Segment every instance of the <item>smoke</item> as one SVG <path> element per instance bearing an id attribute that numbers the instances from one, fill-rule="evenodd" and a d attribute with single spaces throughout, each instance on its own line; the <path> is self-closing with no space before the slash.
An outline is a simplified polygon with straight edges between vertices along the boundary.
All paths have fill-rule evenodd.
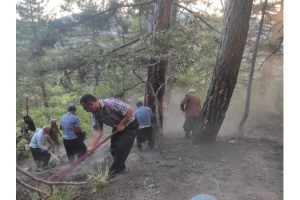
<path id="1" fill-rule="evenodd" d="M 184 114 L 180 109 L 180 103 L 184 97 L 186 93 L 186 90 L 178 89 L 180 88 L 174 88 L 171 93 L 171 97 L 169 102 L 164 102 L 167 104 L 167 108 L 164 112 L 164 132 L 167 134 L 176 135 L 180 135 L 184 136 L 183 124 L 185 119 Z"/>
<path id="2" fill-rule="evenodd" d="M 253 79 L 252 92 L 251 91 L 250 105 L 248 117 L 246 122 L 243 127 L 245 131 L 258 128 L 275 127 L 283 127 L 283 67 L 282 62 L 278 59 L 274 59 L 266 63 L 261 70 L 255 72 L 255 79 Z M 227 111 L 226 115 L 219 133 L 220 136 L 235 133 L 237 133 L 239 124 L 244 115 L 245 109 L 245 105 L 247 89 L 246 85 L 237 84 L 231 99 L 230 105 Z"/>
<path id="3" fill-rule="evenodd" d="M 283 86 L 282 65 L 276 67 L 271 65 L 264 68 L 261 73 L 261 77 L 256 78 L 253 82 L 249 113 L 246 123 L 244 125 L 244 130 L 246 131 L 250 129 L 261 128 L 271 126 L 276 126 L 283 127 Z M 225 118 L 218 134 L 218 136 L 225 136 L 239 132 L 238 131 L 239 124 L 244 114 L 247 88 L 246 85 L 237 84 L 230 102 Z M 168 134 L 180 136 L 184 136 L 183 124 L 184 122 L 184 114 L 180 109 L 180 103 L 189 88 L 179 89 L 181 88 L 173 88 L 171 94 L 170 102 L 167 102 L 167 108 L 164 113 L 164 130 L 165 134 Z M 197 91 L 195 92 L 200 99 L 202 107 L 206 97 L 206 91 Z"/>
<path id="4" fill-rule="evenodd" d="M 243 127 L 245 131 L 257 128 L 267 127 L 274 126 L 283 126 L 283 91 L 282 82 L 272 81 L 271 84 L 266 84 L 262 86 L 261 83 L 257 83 L 253 84 L 252 92 L 251 95 L 249 112 L 247 120 Z M 247 89 L 244 85 L 244 87 L 236 88 L 231 99 L 230 105 L 227 111 L 226 115 L 219 133 L 220 136 L 235 133 L 237 133 L 239 124 L 244 115 L 245 109 L 246 93 Z"/>

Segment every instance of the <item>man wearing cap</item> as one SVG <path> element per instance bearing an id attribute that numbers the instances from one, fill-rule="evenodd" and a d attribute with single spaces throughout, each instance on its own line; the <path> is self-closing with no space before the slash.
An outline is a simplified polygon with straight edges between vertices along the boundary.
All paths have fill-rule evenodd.
<path id="1" fill-rule="evenodd" d="M 143 102 L 139 100 L 136 103 L 137 109 L 135 112 L 135 114 L 138 120 L 139 124 L 139 132 L 137 135 L 137 148 L 140 150 L 142 150 L 142 143 L 147 142 L 148 140 L 148 145 L 150 149 L 153 149 L 154 147 L 154 138 L 153 134 L 152 121 L 151 121 L 153 116 L 152 112 L 150 108 L 146 106 L 143 106 Z"/>
<path id="2" fill-rule="evenodd" d="M 62 116 L 61 121 L 60 128 L 63 132 L 63 139 L 64 145 L 69 162 L 73 162 L 76 156 L 79 157 L 84 154 L 87 150 L 87 148 L 80 136 L 81 135 L 85 135 L 85 132 L 81 129 L 80 124 L 80 122 L 78 116 L 74 113 L 76 112 L 76 108 L 75 104 L 72 103 L 68 104 L 67 109 L 68 112 Z"/>
<path id="3" fill-rule="evenodd" d="M 126 168 L 125 162 L 130 152 L 134 142 L 139 126 L 137 119 L 136 119 L 131 106 L 120 100 L 115 98 L 99 99 L 90 94 L 86 94 L 81 97 L 80 102 L 82 106 L 87 112 L 91 112 L 93 116 L 92 124 L 93 132 L 93 137 L 90 149 L 94 148 L 100 139 L 103 134 L 103 123 L 111 127 L 112 127 L 112 131 L 116 133 L 110 139 L 111 144 L 110 147 L 110 151 L 113 158 L 113 161 L 109 169 L 110 178 L 120 173 L 125 172 L 129 169 Z M 94 152 L 91 150 L 90 153 Z"/>
<path id="4" fill-rule="evenodd" d="M 185 138 L 188 139 L 190 138 L 190 134 L 192 131 L 195 124 L 197 120 L 201 110 L 200 99 L 195 95 L 195 91 L 194 89 L 190 89 L 183 99 L 180 104 L 180 107 L 183 112 L 185 112 L 185 118 L 186 118 L 184 123 L 183 128 L 185 132 Z"/>

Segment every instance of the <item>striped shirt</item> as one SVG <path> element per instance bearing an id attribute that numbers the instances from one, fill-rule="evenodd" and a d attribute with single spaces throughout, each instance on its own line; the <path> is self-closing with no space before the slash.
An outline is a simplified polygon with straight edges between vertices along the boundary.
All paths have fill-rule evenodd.
<path id="1" fill-rule="evenodd" d="M 101 110 L 91 114 L 93 114 L 92 128 L 95 130 L 103 129 L 103 123 L 113 128 L 117 127 L 120 123 L 121 121 L 127 113 L 130 107 L 129 105 L 122 101 L 118 99 L 114 98 L 109 98 L 105 99 L 100 99 L 98 100 L 101 107 Z M 132 122 L 136 119 L 133 113 L 126 124 L 126 127 Z"/>

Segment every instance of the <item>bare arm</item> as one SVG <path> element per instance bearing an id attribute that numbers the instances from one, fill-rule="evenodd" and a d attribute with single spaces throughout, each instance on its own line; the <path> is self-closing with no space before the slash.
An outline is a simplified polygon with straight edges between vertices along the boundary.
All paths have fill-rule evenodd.
<path id="1" fill-rule="evenodd" d="M 82 127 L 75 127 L 75 133 L 78 134 L 82 134 L 84 131 L 80 128 Z"/>
<path id="2" fill-rule="evenodd" d="M 129 120 L 132 115 L 133 111 L 133 110 L 130 106 L 126 114 L 122 119 L 120 122 L 120 123 L 117 127 L 117 132 L 123 131 L 125 128 L 126 124 Z"/>
<path id="3" fill-rule="evenodd" d="M 90 155 L 94 153 L 96 149 L 95 148 L 96 145 L 102 136 L 103 135 L 103 131 L 100 129 L 98 130 L 94 130 L 93 132 L 92 141 L 90 145 L 88 150 L 88 154 Z"/>
<path id="4" fill-rule="evenodd" d="M 99 129 L 100 130 L 94 130 L 93 133 L 91 145 L 90 145 L 92 149 L 95 145 L 96 147 L 96 145 L 102 136 L 103 135 L 103 131 Z"/>
<path id="5" fill-rule="evenodd" d="M 57 130 L 60 136 L 62 136 L 62 134 L 58 128 Z"/>

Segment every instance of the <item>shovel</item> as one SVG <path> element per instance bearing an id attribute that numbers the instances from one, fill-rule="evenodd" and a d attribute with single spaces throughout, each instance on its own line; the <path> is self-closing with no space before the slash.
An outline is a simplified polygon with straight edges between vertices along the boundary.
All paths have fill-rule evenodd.
<path id="1" fill-rule="evenodd" d="M 49 152 L 56 160 L 60 161 L 60 159 L 54 154 L 50 151 Z"/>

